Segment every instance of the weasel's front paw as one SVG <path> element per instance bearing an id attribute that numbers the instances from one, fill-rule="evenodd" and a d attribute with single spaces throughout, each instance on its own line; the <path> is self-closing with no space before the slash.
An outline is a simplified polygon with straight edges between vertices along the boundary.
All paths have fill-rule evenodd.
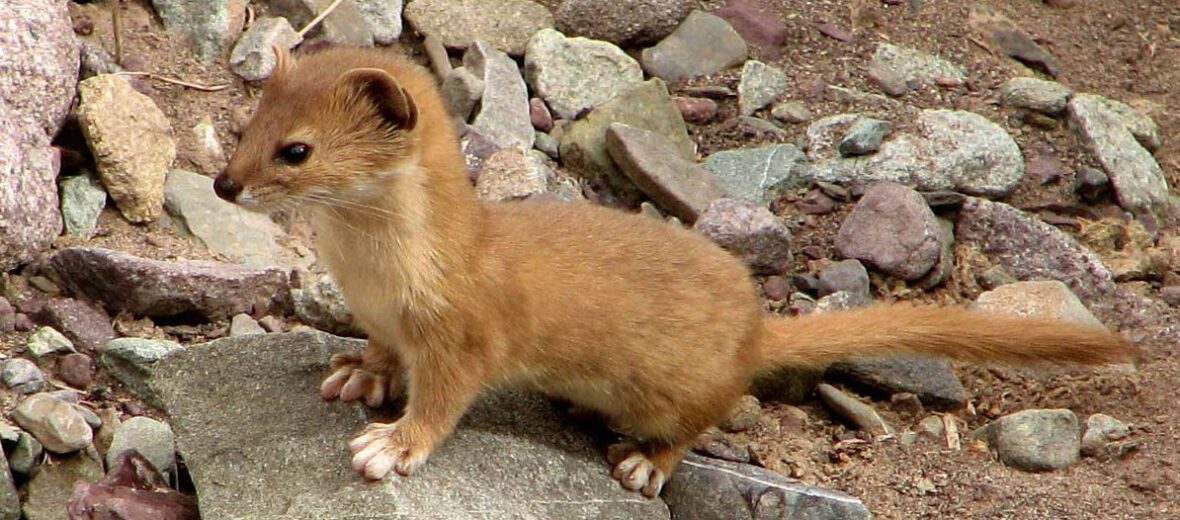
<path id="1" fill-rule="evenodd" d="M 623 441 L 610 446 L 608 450 L 608 461 L 613 464 L 612 477 L 622 485 L 627 490 L 639 492 L 650 499 L 659 495 L 667 479 L 667 472 L 654 462 L 634 443 L 630 441 Z"/>
<path id="2" fill-rule="evenodd" d="M 368 479 L 377 480 L 384 478 L 391 469 L 403 476 L 408 476 L 420 467 L 429 456 L 432 447 L 427 443 L 423 442 L 420 435 L 414 435 L 403 419 L 390 424 L 370 423 L 361 434 L 350 443 L 350 449 L 353 454 L 352 467 Z"/>
<path id="3" fill-rule="evenodd" d="M 333 373 L 323 381 L 320 391 L 323 398 L 329 400 L 338 397 L 343 401 L 353 401 L 363 398 L 367 406 L 375 408 L 379 407 L 387 400 L 395 399 L 400 390 L 398 380 L 389 374 L 369 369 L 363 362 L 360 354 L 333 354 L 330 363 Z"/>

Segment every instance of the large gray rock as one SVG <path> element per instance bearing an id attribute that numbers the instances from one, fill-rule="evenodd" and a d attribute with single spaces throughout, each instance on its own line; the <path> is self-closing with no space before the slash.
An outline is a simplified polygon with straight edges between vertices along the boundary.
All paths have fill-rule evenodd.
<path id="1" fill-rule="evenodd" d="M 1123 208 L 1136 213 L 1163 213 L 1169 206 L 1169 188 L 1163 170 L 1147 148 L 1137 141 L 1136 134 L 1144 136 L 1149 143 L 1154 123 L 1143 116 L 1134 117 L 1131 109 L 1125 105 L 1095 95 L 1079 94 L 1071 99 L 1068 106 L 1071 124 L 1087 148 L 1107 173 L 1114 188 L 1117 200 Z"/>
<path id="2" fill-rule="evenodd" d="M 103 477 L 102 462 L 93 449 L 85 451 L 49 464 L 43 464 L 31 477 L 26 486 L 26 493 L 22 505 L 25 520 L 63 520 L 67 518 L 67 502 L 76 483 L 80 481 L 96 482 Z"/>
<path id="3" fill-rule="evenodd" d="M 1003 267 L 1019 280 L 1061 280 L 1084 301 L 1092 301 L 1111 291 L 1114 287 L 1113 276 L 1097 255 L 1068 235 L 1055 227 L 1006 204 L 979 199 L 968 199 L 960 211 L 955 230 L 957 242 L 975 247 L 993 263 Z"/>
<path id="4" fill-rule="evenodd" d="M 243 312 L 252 312 L 256 306 L 264 306 L 273 311 L 281 312 L 291 307 L 287 272 L 277 269 L 250 268 L 234 264 L 193 261 L 166 262 L 136 257 L 126 253 L 98 248 L 67 248 L 54 254 L 49 262 L 69 292 L 101 303 L 112 312 L 126 311 L 138 316 L 172 316 L 195 314 L 210 319 L 224 318 Z"/>
<path id="5" fill-rule="evenodd" d="M 58 191 L 55 181 L 59 168 L 59 155 L 49 144 L 49 138 L 29 122 L 22 124 L 19 114 L 6 104 L 0 101 L 0 237 L 0 271 L 7 271 L 34 259 L 37 254 L 49 248 L 62 229 L 62 215 L 57 211 L 48 211 L 44 209 L 57 207 L 59 203 Z"/>
<path id="6" fill-rule="evenodd" d="M 495 393 L 481 400 L 466 414 L 458 429 L 415 475 L 374 484 L 365 483 L 350 467 L 347 443 L 370 418 L 366 408 L 355 403 L 325 402 L 317 394 L 319 383 L 328 371 L 327 360 L 333 352 L 358 351 L 364 343 L 315 333 L 230 338 L 188 348 L 165 359 L 158 367 L 156 383 L 176 432 L 178 447 L 194 480 L 203 517 L 232 520 L 337 519 L 389 517 L 406 518 L 506 519 L 511 518 L 628 519 L 669 518 L 665 504 L 626 493 L 611 479 L 604 456 L 586 435 L 564 425 L 553 407 L 541 399 L 518 393 Z"/>
<path id="7" fill-rule="evenodd" d="M 744 116 L 751 115 L 768 105 L 776 99 L 788 85 L 788 78 L 785 72 L 774 66 L 755 60 L 748 60 L 743 67 L 738 89 L 739 97 L 739 113 Z"/>
<path id="8" fill-rule="evenodd" d="M 331 43 L 348 45 L 367 46 L 372 45 L 375 37 L 372 27 L 372 20 L 362 12 L 360 3 L 353 1 L 339 3 L 332 12 L 319 23 L 309 34 L 315 36 L 321 37 Z M 269 15 L 286 18 L 295 27 L 303 27 L 334 3 L 333 0 L 268 0 Z M 384 0 L 384 4 L 397 4 L 401 4 L 395 0 Z"/>
<path id="9" fill-rule="evenodd" d="M 411 0 L 405 8 L 404 16 L 409 24 L 422 35 L 435 35 L 447 48 L 466 49 L 477 41 L 483 41 L 492 47 L 516 56 L 524 54 L 527 42 L 538 31 L 555 26 L 553 17 L 544 6 L 529 0 Z"/>
<path id="10" fill-rule="evenodd" d="M 658 133 L 619 123 L 609 126 L 607 137 L 607 145 L 611 156 L 624 172 L 644 193 L 668 212 L 685 222 L 692 223 L 714 200 L 726 197 L 728 193 L 711 172 L 684 158 L 673 142 Z"/>
<path id="11" fill-rule="evenodd" d="M 0 115 L 6 123 L 38 130 L 45 136 L 52 136 L 58 132 L 74 98 L 80 63 L 79 43 L 74 34 L 72 21 L 65 2 L 54 0 L 22 0 L 18 2 L 5 2 L 4 16 L 0 17 L 0 105 L 8 104 L 14 113 Z M 8 177 L 6 172 L 0 179 Z"/>
<path id="12" fill-rule="evenodd" d="M 77 408 L 46 393 L 40 393 L 28 397 L 21 402 L 11 414 L 15 422 L 35 437 L 49 451 L 60 454 L 72 453 L 84 449 L 92 443 L 93 431 Z"/>
<path id="13" fill-rule="evenodd" d="M 558 29 L 567 34 L 607 41 L 626 47 L 642 46 L 654 43 L 671 33 L 691 11 L 697 2 L 690 0 L 563 0 L 555 11 L 555 19 Z"/>
<path id="14" fill-rule="evenodd" d="M 213 189 L 213 179 L 199 174 L 181 170 L 173 170 L 168 173 L 165 185 L 165 208 L 174 218 L 181 230 L 197 239 L 212 251 L 247 266 L 254 267 L 282 267 L 287 268 L 310 265 L 307 260 L 302 261 L 277 241 L 286 235 L 267 215 L 248 211 L 217 197 Z"/>
<path id="15" fill-rule="evenodd" d="M 525 77 L 533 92 L 545 100 L 549 107 L 562 118 L 572 120 L 585 111 L 593 108 L 636 86 L 643 81 L 643 72 L 638 62 L 611 43 L 583 38 L 567 38 L 557 30 L 545 29 L 532 36 L 525 52 Z"/>
<path id="16" fill-rule="evenodd" d="M 608 102 L 601 105 L 567 127 L 561 142 L 560 155 L 565 166 L 595 181 L 611 187 L 624 198 L 637 198 L 638 191 L 619 169 L 610 157 L 606 141 L 607 130 L 613 123 L 621 123 L 655 132 L 671 140 L 684 159 L 691 160 L 694 155 L 695 145 L 689 135 L 682 115 L 669 94 L 666 84 L 656 77 L 638 85 Z"/>
<path id="17" fill-rule="evenodd" d="M 198 56 L 208 63 L 217 59 L 241 31 L 244 25 L 246 16 L 246 0 L 209 0 L 198 2 L 179 0 L 152 0 L 152 4 L 162 20 L 166 29 L 186 34 L 190 39 Z"/>
<path id="18" fill-rule="evenodd" d="M 932 85 L 937 82 L 944 83 L 962 84 L 967 79 L 963 68 L 937 56 L 917 50 L 886 43 L 879 43 L 868 68 L 884 71 L 906 82 L 914 81 L 921 85 Z"/>
<path id="19" fill-rule="evenodd" d="M 1081 429 L 1077 416 L 1069 409 L 1046 409 L 1042 410 L 1026 410 L 1002 417 L 977 430 L 973 436 L 986 442 L 995 450 L 1004 464 L 1027 471 L 1050 471 L 1064 468 L 1078 461 L 1081 447 Z"/>
<path id="20" fill-rule="evenodd" d="M 484 163 L 476 183 L 476 194 L 483 201 L 508 201 L 528 198 L 546 193 L 554 182 L 554 168 L 548 161 L 518 149 L 510 148 L 497 151 Z"/>
<path id="21" fill-rule="evenodd" d="M 161 407 L 162 403 L 151 384 L 157 363 L 171 353 L 184 348 L 179 344 L 171 341 L 136 338 L 118 338 L 107 343 L 100 350 L 100 364 L 129 390 L 153 406 Z"/>
<path id="22" fill-rule="evenodd" d="M 921 195 L 909 188 L 896 183 L 882 182 L 871 186 L 842 224 L 835 240 L 836 250 L 844 257 L 858 259 L 891 275 L 910 281 L 916 280 L 927 274 L 939 261 L 942 247 L 941 243 L 942 233 L 938 220 Z"/>
<path id="23" fill-rule="evenodd" d="M 363 19 L 367 22 L 375 43 L 383 45 L 391 45 L 399 39 L 403 30 L 403 0 L 353 0 L 352 2 Z"/>
<path id="24" fill-rule="evenodd" d="M 482 41 L 476 41 L 464 56 L 463 62 L 467 70 L 483 81 L 484 89 L 482 94 L 479 112 L 475 115 L 472 126 L 500 147 L 517 147 L 526 151 L 533 147 L 535 136 L 530 114 L 527 87 L 515 61 L 503 52 Z"/>
<path id="25" fill-rule="evenodd" d="M 134 450 L 138 452 L 154 466 L 160 473 L 169 474 L 175 467 L 175 452 L 174 433 L 168 424 L 146 417 L 134 417 L 122 423 L 115 432 L 112 442 L 106 453 L 105 457 L 108 467 L 114 467 L 121 454 L 130 450 Z"/>
<path id="26" fill-rule="evenodd" d="M 716 175 L 720 183 L 735 197 L 757 203 L 768 204 L 785 191 L 805 187 L 812 180 L 812 172 L 805 156 L 799 148 L 792 144 L 776 144 L 755 148 L 748 148 L 720 151 L 710 155 L 705 159 L 704 167 Z"/>
<path id="27" fill-rule="evenodd" d="M 21 394 L 31 394 L 39 391 L 46 386 L 46 380 L 44 375 L 36 364 L 26 359 L 20 358 L 13 358 L 6 361 L 0 371 L 0 381 L 9 388 Z"/>
<path id="28" fill-rule="evenodd" d="M 679 83 L 695 77 L 714 73 L 742 63 L 748 57 L 748 48 L 742 36 L 724 19 L 701 11 L 693 11 L 676 30 L 655 46 L 644 50 L 640 59 L 646 72 L 671 83 Z"/>
<path id="29" fill-rule="evenodd" d="M 292 289 L 292 299 L 295 315 L 302 322 L 324 331 L 343 336 L 355 336 L 359 334 L 359 330 L 354 321 L 354 317 L 344 299 L 342 290 L 339 285 L 329 274 L 314 272 L 301 272 L 299 278 L 299 287 Z"/>
<path id="30" fill-rule="evenodd" d="M 676 520 L 712 520 L 717 519 L 738 520 L 751 519 L 832 520 L 870 520 L 871 514 L 860 500 L 842 493 L 815 487 L 790 480 L 777 473 L 753 466 L 706 458 L 691 453 L 682 462 L 672 476 L 662 495 Z"/>
<path id="31" fill-rule="evenodd" d="M 1007 81 L 1000 86 L 1000 95 L 1003 103 L 1010 106 L 1036 111 L 1051 115 L 1059 114 L 1065 110 L 1066 104 L 1073 93 L 1071 89 L 1059 83 L 1030 77 L 1016 77 Z"/>
<path id="32" fill-rule="evenodd" d="M 292 48 L 303 41 L 303 37 L 299 35 L 286 18 L 280 17 L 263 17 L 255 21 L 238 40 L 231 53 L 229 63 L 231 70 L 244 79 L 250 81 L 259 81 L 271 76 L 277 63 L 277 58 L 271 46 L 277 46 L 285 50 Z"/>
<path id="33" fill-rule="evenodd" d="M 790 245 L 791 234 L 787 226 L 766 208 L 743 200 L 731 199 L 718 199 L 711 203 L 692 227 L 743 261 L 755 271 L 762 274 L 782 274 L 788 269 L 792 258 Z"/>
<path id="34" fill-rule="evenodd" d="M 845 379 L 885 397 L 902 392 L 909 392 L 917 395 L 922 404 L 928 407 L 957 410 L 963 408 L 967 402 L 966 390 L 956 375 L 950 362 L 946 359 L 923 357 L 892 357 L 884 358 L 860 359 L 837 363 L 828 368 L 828 375 Z"/>
<path id="35" fill-rule="evenodd" d="M 7 457 L 0 451 L 0 520 L 19 520 L 21 515 L 20 498 L 14 483 L 13 476 L 8 464 Z"/>

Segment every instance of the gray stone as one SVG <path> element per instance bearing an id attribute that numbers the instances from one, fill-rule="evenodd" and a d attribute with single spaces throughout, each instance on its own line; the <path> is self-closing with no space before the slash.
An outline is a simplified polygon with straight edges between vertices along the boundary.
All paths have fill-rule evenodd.
<path id="1" fill-rule="evenodd" d="M 372 46 L 374 39 L 374 34 L 370 27 L 370 23 L 362 13 L 359 5 L 355 0 L 341 3 L 308 34 L 318 36 L 330 42 L 338 44 L 362 46 Z M 284 17 L 295 27 L 303 27 L 332 4 L 334 0 L 268 0 L 269 15 Z"/>
<path id="2" fill-rule="evenodd" d="M 485 87 L 483 80 L 473 74 L 465 67 L 459 67 L 450 71 L 443 80 L 440 88 L 448 107 L 452 114 L 465 122 L 470 119 L 471 114 L 482 97 Z"/>
<path id="3" fill-rule="evenodd" d="M 694 157 L 695 145 L 689 135 L 682 115 L 669 94 L 665 83 L 656 77 L 633 88 L 593 110 L 584 117 L 567 126 L 561 141 L 560 153 L 565 167 L 611 187 L 624 198 L 638 198 L 638 191 L 618 168 L 610 156 L 607 148 L 606 135 L 608 128 L 616 122 L 655 132 L 671 140 L 686 161 Z"/>
<path id="4" fill-rule="evenodd" d="M 89 147 L 95 157 L 99 176 L 124 217 L 135 224 L 153 221 L 162 209 L 166 173 L 176 156 L 176 145 L 169 120 L 150 98 L 136 91 L 123 77 L 112 75 L 100 75 L 82 81 L 79 86 L 80 103 L 77 110 L 80 125 Z"/>
<path id="5" fill-rule="evenodd" d="M 108 467 L 114 467 L 115 463 L 123 452 L 130 450 L 136 450 L 148 460 L 160 473 L 167 474 L 173 470 L 175 465 L 175 450 L 174 433 L 168 424 L 146 417 L 133 417 L 124 422 L 115 432 L 113 440 L 105 456 Z"/>
<path id="6" fill-rule="evenodd" d="M 554 13 L 558 29 L 567 34 L 607 41 L 625 47 L 645 46 L 657 42 L 672 32 L 691 11 L 697 3 L 691 0 L 562 0 Z"/>
<path id="7" fill-rule="evenodd" d="M 1056 280 L 1040 280 L 1009 283 L 982 294 L 976 299 L 975 307 L 981 310 L 1030 317 L 1041 317 L 1093 326 L 1102 326 L 1101 322 L 1097 319 L 1080 299 L 1063 282 Z"/>
<path id="8" fill-rule="evenodd" d="M 768 105 L 776 99 L 788 85 L 788 78 L 785 72 L 778 68 L 756 60 L 749 60 L 744 64 L 738 89 L 739 97 L 739 114 L 744 115 L 750 115 Z"/>
<path id="9" fill-rule="evenodd" d="M 165 188 L 165 207 L 181 231 L 196 238 L 212 251 L 249 267 L 294 267 L 309 264 L 279 244 L 279 240 L 285 237 L 285 232 L 267 215 L 249 211 L 218 198 L 213 189 L 213 179 L 199 174 L 182 170 L 173 170 L 168 173 Z"/>
<path id="10" fill-rule="evenodd" d="M 1071 89 L 1057 82 L 1028 77 L 1016 77 L 1007 81 L 1000 86 L 1000 93 L 1001 101 L 1006 105 L 1040 112 L 1051 115 L 1056 115 L 1063 112 L 1070 97 L 1074 93 Z"/>
<path id="11" fill-rule="evenodd" d="M 962 207 L 956 225 L 955 235 L 957 242 L 975 247 L 994 264 L 998 264 L 1019 280 L 1061 280 L 1083 301 L 1092 301 L 1114 289 L 1113 276 L 1096 254 L 1059 229 L 1006 204 L 978 199 L 969 199 Z"/>
<path id="12" fill-rule="evenodd" d="M 540 30 L 554 27 L 554 18 L 545 7 L 529 0 L 411 0 L 405 8 L 404 15 L 407 22 L 420 34 L 436 36 L 447 48 L 466 49 L 478 41 L 484 41 L 491 47 L 515 56 L 523 55 L 529 39 Z"/>
<path id="13" fill-rule="evenodd" d="M 732 196 L 753 202 L 767 204 L 776 199 L 784 191 L 805 187 L 811 180 L 811 171 L 803 152 L 793 144 L 776 144 L 761 147 L 721 151 L 710 155 L 704 160 L 704 168 L 712 172 Z"/>
<path id="14" fill-rule="evenodd" d="M 1059 63 L 1047 50 L 1042 47 L 1027 33 L 1012 24 L 1002 24 L 1009 27 L 996 27 L 991 34 L 992 43 L 1003 53 L 1029 67 L 1045 73 L 1052 77 L 1056 77 L 1060 69 Z"/>
<path id="15" fill-rule="evenodd" d="M 371 412 L 355 403 L 324 402 L 317 391 L 331 354 L 344 351 L 359 352 L 364 342 L 344 340 L 319 333 L 302 333 L 224 339 L 186 349 L 166 358 L 158 368 L 156 384 L 164 400 L 180 451 L 191 474 L 204 518 L 277 520 L 287 518 L 337 519 L 379 517 L 418 518 L 581 518 L 624 519 L 669 518 L 664 504 L 629 494 L 611 480 L 605 458 L 587 435 L 564 424 L 557 411 L 546 401 L 520 393 L 492 393 L 470 408 L 456 431 L 414 475 L 374 485 L 363 481 L 351 468 L 346 443 L 364 426 Z M 247 461 L 282 461 L 274 464 L 256 464 Z"/>
<path id="16" fill-rule="evenodd" d="M 13 476 L 6 457 L 0 450 L 0 520 L 19 520 L 21 515 L 20 498 L 14 483 Z"/>
<path id="17" fill-rule="evenodd" d="M 381 45 L 391 45 L 399 39 L 403 30 L 403 0 L 351 0 L 361 16 L 367 23 L 373 37 L 374 42 Z"/>
<path id="18" fill-rule="evenodd" d="M 67 291 L 100 303 L 113 312 L 126 311 L 138 316 L 171 316 L 194 314 L 213 320 L 228 317 L 241 312 L 251 312 L 258 306 L 264 306 L 273 311 L 283 311 L 290 308 L 290 294 L 288 286 L 288 273 L 279 269 L 265 269 L 213 262 L 185 261 L 169 262 L 145 259 L 120 252 L 98 248 L 66 248 L 50 256 L 49 265 L 55 270 Z"/>
<path id="19" fill-rule="evenodd" d="M 13 114 L 2 114 L 7 124 L 39 131 L 43 138 L 57 134 L 69 110 L 74 97 L 78 76 L 80 56 L 80 45 L 73 31 L 73 24 L 66 4 L 55 0 L 23 0 L 5 3 L 5 17 L 0 18 L 0 105 L 7 105 Z"/>
<path id="20" fill-rule="evenodd" d="M 531 121 L 527 88 L 515 61 L 511 57 L 482 41 L 476 41 L 464 56 L 464 66 L 484 82 L 484 89 L 479 111 L 475 116 L 472 127 L 481 132 L 501 147 L 518 147 L 525 151 L 533 147 L 534 131 Z"/>
<path id="21" fill-rule="evenodd" d="M 842 224 L 835 239 L 836 250 L 844 257 L 858 259 L 893 276 L 909 281 L 917 280 L 927 274 L 939 261 L 941 253 L 941 229 L 933 212 L 920 194 L 904 186 L 893 183 L 879 183 L 871 186 Z"/>
<path id="22" fill-rule="evenodd" d="M 781 474 L 753 466 L 705 458 L 691 453 L 678 466 L 662 495 L 674 517 L 678 520 L 750 519 L 835 520 L 870 520 L 871 514 L 860 500 L 839 492 L 807 485 L 788 479 Z"/>
<path id="23" fill-rule="evenodd" d="M 821 400 L 834 412 L 859 430 L 875 435 L 884 435 L 892 433 L 893 429 L 882 419 L 873 407 L 865 404 L 835 387 L 827 384 L 819 384 L 816 389 Z"/>
<path id="24" fill-rule="evenodd" d="M 22 475 L 30 475 L 35 466 L 39 463 L 42 458 L 44 453 L 44 449 L 43 445 L 27 432 L 20 432 L 18 443 L 14 448 L 9 459 L 10 468 L 17 474 Z"/>
<path id="25" fill-rule="evenodd" d="M 115 378 L 132 392 L 152 405 L 160 407 L 162 402 L 151 385 L 158 362 L 171 353 L 183 349 L 180 344 L 170 341 L 135 338 L 119 338 L 109 342 L 100 349 L 100 364 Z"/>
<path id="26" fill-rule="evenodd" d="M 791 262 L 790 231 L 777 217 L 764 207 L 745 201 L 733 199 L 718 199 L 710 204 L 692 227 L 743 261 L 759 274 L 781 274 L 787 271 Z"/>
<path id="27" fill-rule="evenodd" d="M 82 414 L 72 405 L 46 394 L 35 394 L 24 399 L 13 412 L 13 420 L 37 439 L 49 451 L 60 454 L 72 453 L 84 449 L 92 443 L 93 432 Z"/>
<path id="28" fill-rule="evenodd" d="M 32 119 L 25 119 L 0 99 L 0 237 L 0 271 L 7 271 L 33 260 L 41 252 L 49 248 L 62 229 L 62 213 L 43 209 L 58 207 L 59 203 L 56 179 L 59 168 L 59 155 L 49 144 L 49 138 L 33 125 Z M 0 23 L 1 27 L 11 16 L 6 16 Z M 4 82 L 6 74 L 0 74 Z M 1 65 L 5 57 L 0 57 Z"/>
<path id="29" fill-rule="evenodd" d="M 913 49 L 885 43 L 879 43 L 869 65 L 870 69 L 877 69 L 901 78 L 904 82 L 916 82 L 921 85 L 929 86 L 938 83 L 946 83 L 961 84 L 966 81 L 966 76 L 963 68 L 937 56 Z"/>
<path id="30" fill-rule="evenodd" d="M 950 362 L 946 359 L 910 356 L 900 357 L 860 359 L 837 363 L 828 368 L 828 376 L 840 378 L 884 397 L 903 392 L 916 394 L 924 406 L 940 409 L 958 410 L 967 405 L 967 392 L 954 372 Z"/>
<path id="31" fill-rule="evenodd" d="M 772 110 L 771 114 L 775 119 L 784 123 L 790 123 L 795 124 L 807 122 L 812 118 L 812 112 L 805 104 L 799 101 L 788 101 L 776 105 Z"/>
<path id="32" fill-rule="evenodd" d="M 64 226 L 66 234 L 89 238 L 94 232 L 98 218 L 106 204 L 107 194 L 100 180 L 87 172 L 77 176 L 61 180 L 61 208 Z"/>
<path id="33" fill-rule="evenodd" d="M 759 399 L 752 395 L 744 395 L 739 400 L 737 404 L 726 419 L 722 423 L 718 425 L 723 431 L 732 433 L 746 431 L 754 427 L 757 423 L 761 414 L 761 407 Z"/>
<path id="34" fill-rule="evenodd" d="M 213 0 L 198 2 L 179 0 L 152 0 L 152 4 L 162 20 L 166 29 L 186 34 L 190 39 L 198 56 L 208 63 L 218 59 L 233 40 L 242 30 L 246 15 L 245 7 L 246 2 L 241 0 Z"/>
<path id="35" fill-rule="evenodd" d="M 1081 430 L 1077 416 L 1068 409 L 1024 410 L 999 418 L 975 432 L 974 437 L 983 440 L 996 450 L 1001 461 L 1009 466 L 1028 471 L 1048 471 L 1066 468 L 1079 460 Z"/>
<path id="36" fill-rule="evenodd" d="M 46 356 L 57 353 L 76 352 L 75 347 L 71 341 L 58 331 L 50 327 L 40 327 L 30 336 L 26 345 L 27 351 L 35 360 L 39 361 Z"/>
<path id="37" fill-rule="evenodd" d="M 256 334 L 265 334 L 266 330 L 255 320 L 250 315 L 242 313 L 234 316 L 231 320 L 229 331 L 229 335 L 233 337 Z"/>
<path id="38" fill-rule="evenodd" d="M 21 394 L 31 394 L 39 391 L 47 385 L 44 375 L 35 363 L 24 358 L 12 358 L 5 362 L 3 368 L 0 372 L 0 380 L 9 388 Z"/>
<path id="39" fill-rule="evenodd" d="M 93 411 L 88 408 L 77 403 L 69 401 L 68 399 L 79 399 L 77 392 L 70 390 L 59 390 L 50 394 L 56 398 L 70 403 L 73 408 L 81 415 L 88 426 L 94 431 L 102 427 L 102 419 Z M 69 398 L 63 397 L 62 393 L 69 395 Z"/>
<path id="40" fill-rule="evenodd" d="M 658 133 L 619 123 L 609 126 L 607 137 L 607 146 L 611 156 L 629 178 L 650 198 L 673 215 L 688 223 L 693 223 L 712 201 L 728 196 L 726 190 L 711 172 L 684 158 L 674 143 Z"/>
<path id="41" fill-rule="evenodd" d="M 556 30 L 544 29 L 534 35 L 530 40 L 525 53 L 525 77 L 533 92 L 545 100 L 553 112 L 568 120 L 576 119 L 580 114 L 597 106 L 636 86 L 643 81 L 643 72 L 638 62 L 611 43 L 583 38 L 568 38 Z"/>
<path id="42" fill-rule="evenodd" d="M 887 121 L 866 117 L 862 117 L 857 120 L 848 131 L 838 145 L 839 153 L 844 156 L 855 156 L 869 154 L 877 151 L 885 137 L 892 130 L 892 125 Z"/>
<path id="43" fill-rule="evenodd" d="M 1108 415 L 1099 413 L 1091 415 L 1086 421 L 1086 429 L 1081 441 L 1081 454 L 1088 456 L 1099 455 L 1111 443 L 1124 439 L 1130 435 L 1130 428 L 1122 422 Z"/>
<path id="44" fill-rule="evenodd" d="M 262 17 L 255 21 L 250 27 L 238 40 L 231 53 L 229 64 L 234 73 L 248 81 L 258 81 L 268 78 L 273 72 L 277 62 L 272 46 L 277 46 L 285 50 L 293 48 L 303 41 L 303 37 L 294 30 L 287 19 L 282 17 Z"/>
<path id="45" fill-rule="evenodd" d="M 67 518 L 66 506 L 75 484 L 80 481 L 98 482 L 103 476 L 102 462 L 93 449 L 48 464 L 44 464 L 31 478 L 26 486 L 26 494 L 22 506 L 25 520 L 62 520 Z"/>
<path id="46" fill-rule="evenodd" d="M 1075 179 L 1075 192 L 1084 200 L 1091 203 L 1097 202 L 1109 195 L 1111 186 L 1110 179 L 1106 173 L 1099 169 L 1086 166 L 1083 166 L 1077 169 Z"/>
<path id="47" fill-rule="evenodd" d="M 296 317 L 301 321 L 321 330 L 340 335 L 354 336 L 360 333 L 354 322 L 354 318 L 345 301 L 340 287 L 328 273 L 301 273 L 298 288 L 292 290 L 292 298 Z"/>
<path id="48" fill-rule="evenodd" d="M 555 161 L 559 160 L 560 156 L 560 143 L 547 133 L 537 131 L 534 144 L 536 149 L 542 152 L 551 159 Z"/>
<path id="49" fill-rule="evenodd" d="M 644 50 L 640 59 L 644 70 L 651 75 L 672 83 L 678 83 L 700 76 L 714 73 L 742 63 L 748 57 L 748 48 L 740 34 L 724 19 L 701 11 L 693 11 L 677 29 L 655 46 Z"/>
<path id="50" fill-rule="evenodd" d="M 550 164 L 522 150 L 509 148 L 494 153 L 484 164 L 476 183 L 476 193 L 481 200 L 499 202 L 528 198 L 546 193 L 553 183 L 554 169 Z"/>
<path id="51" fill-rule="evenodd" d="M 1071 99 L 1068 105 L 1071 124 L 1088 150 L 1092 153 L 1109 176 L 1119 205 L 1128 210 L 1137 213 L 1164 213 L 1169 205 L 1169 188 L 1164 172 L 1151 153 L 1136 140 L 1135 127 L 1129 124 L 1138 120 L 1129 118 L 1125 112 L 1130 111 L 1129 107 L 1122 109 L 1112 101 L 1094 95 L 1078 94 Z"/>
<path id="52" fill-rule="evenodd" d="M 870 303 L 871 299 L 869 274 L 863 264 L 855 259 L 847 259 L 832 264 L 822 270 L 819 275 L 819 296 L 823 297 L 837 292 L 844 291 L 854 296 L 864 304 Z"/>

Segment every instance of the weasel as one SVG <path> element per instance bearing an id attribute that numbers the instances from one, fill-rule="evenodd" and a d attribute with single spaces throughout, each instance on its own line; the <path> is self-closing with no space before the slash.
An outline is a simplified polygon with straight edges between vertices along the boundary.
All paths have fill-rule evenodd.
<path id="1" fill-rule="evenodd" d="M 259 105 L 226 169 L 214 181 L 215 192 L 224 199 L 258 211 L 304 206 L 312 212 L 318 249 L 369 342 L 360 355 L 336 355 L 320 390 L 324 399 L 361 400 L 373 408 L 404 393 L 407 402 L 403 415 L 393 423 L 371 423 L 350 444 L 353 468 L 369 479 L 381 479 L 392 471 L 406 477 L 420 467 L 484 387 L 504 384 L 523 385 L 598 412 L 626 439 L 607 450 L 613 477 L 625 488 L 654 498 L 697 435 L 726 416 L 755 376 L 786 365 L 819 366 L 844 358 L 908 353 L 944 356 L 970 361 L 1106 363 L 1131 358 L 1133 346 L 1108 330 L 1049 320 L 995 315 L 955 308 L 895 304 L 792 318 L 764 315 L 747 266 L 698 233 L 641 216 L 589 204 L 534 201 L 487 204 L 476 199 L 452 123 L 433 77 L 406 57 L 388 50 L 337 47 L 295 57 L 277 49 L 279 65 L 265 84 Z"/>

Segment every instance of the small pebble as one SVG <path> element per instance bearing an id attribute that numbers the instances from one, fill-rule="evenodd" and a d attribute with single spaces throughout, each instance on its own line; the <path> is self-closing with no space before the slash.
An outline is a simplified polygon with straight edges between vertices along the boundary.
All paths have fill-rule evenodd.
<path id="1" fill-rule="evenodd" d="M 805 104 L 799 101 L 788 101 L 779 104 L 772 108 L 771 115 L 776 119 L 785 123 L 797 124 L 806 122 L 812 119 L 812 114 Z"/>
<path id="2" fill-rule="evenodd" d="M 41 390 L 46 384 L 45 376 L 34 362 L 21 358 L 13 358 L 6 362 L 0 374 L 0 380 L 8 387 L 22 394 L 31 394 Z"/>
<path id="3" fill-rule="evenodd" d="M 282 319 L 277 317 L 268 315 L 259 320 L 259 325 L 269 333 L 282 333 L 285 329 L 285 324 Z"/>
<path id="4" fill-rule="evenodd" d="M 530 101 L 530 118 L 535 129 L 541 132 L 549 132 L 554 127 L 554 120 L 551 113 L 544 101 L 539 98 L 532 98 Z"/>
<path id="5" fill-rule="evenodd" d="M 28 352 L 35 360 L 39 360 L 51 354 L 65 352 L 74 352 L 75 350 L 73 343 L 61 333 L 50 327 L 41 327 L 34 332 L 27 342 L 27 348 Z"/>
<path id="6" fill-rule="evenodd" d="M 675 97 L 674 101 L 679 109 L 686 122 L 693 124 L 700 125 L 708 124 L 714 120 L 718 113 L 718 104 L 711 99 L 704 98 L 684 97 Z"/>
<path id="7" fill-rule="evenodd" d="M 759 400 L 754 395 L 743 395 L 731 412 L 729 417 L 719 425 L 723 431 L 733 433 L 745 431 L 756 425 L 761 413 L 761 408 Z"/>
<path id="8" fill-rule="evenodd" d="M 1081 453 L 1086 456 L 1095 456 L 1101 454 L 1110 443 L 1124 439 L 1130 435 L 1130 429 L 1127 425 L 1111 416 L 1103 414 L 1093 414 L 1086 420 L 1086 429 L 1081 442 Z"/>
<path id="9" fill-rule="evenodd" d="M 790 295 L 792 288 L 789 282 L 783 276 L 771 276 L 766 278 L 763 284 L 763 290 L 767 298 L 777 301 L 782 301 L 787 299 Z"/>
<path id="10" fill-rule="evenodd" d="M 71 353 L 61 358 L 58 364 L 58 370 L 57 375 L 66 383 L 76 388 L 85 389 L 89 387 L 93 381 L 95 373 L 95 368 L 92 359 L 88 355 L 80 353 Z"/>

